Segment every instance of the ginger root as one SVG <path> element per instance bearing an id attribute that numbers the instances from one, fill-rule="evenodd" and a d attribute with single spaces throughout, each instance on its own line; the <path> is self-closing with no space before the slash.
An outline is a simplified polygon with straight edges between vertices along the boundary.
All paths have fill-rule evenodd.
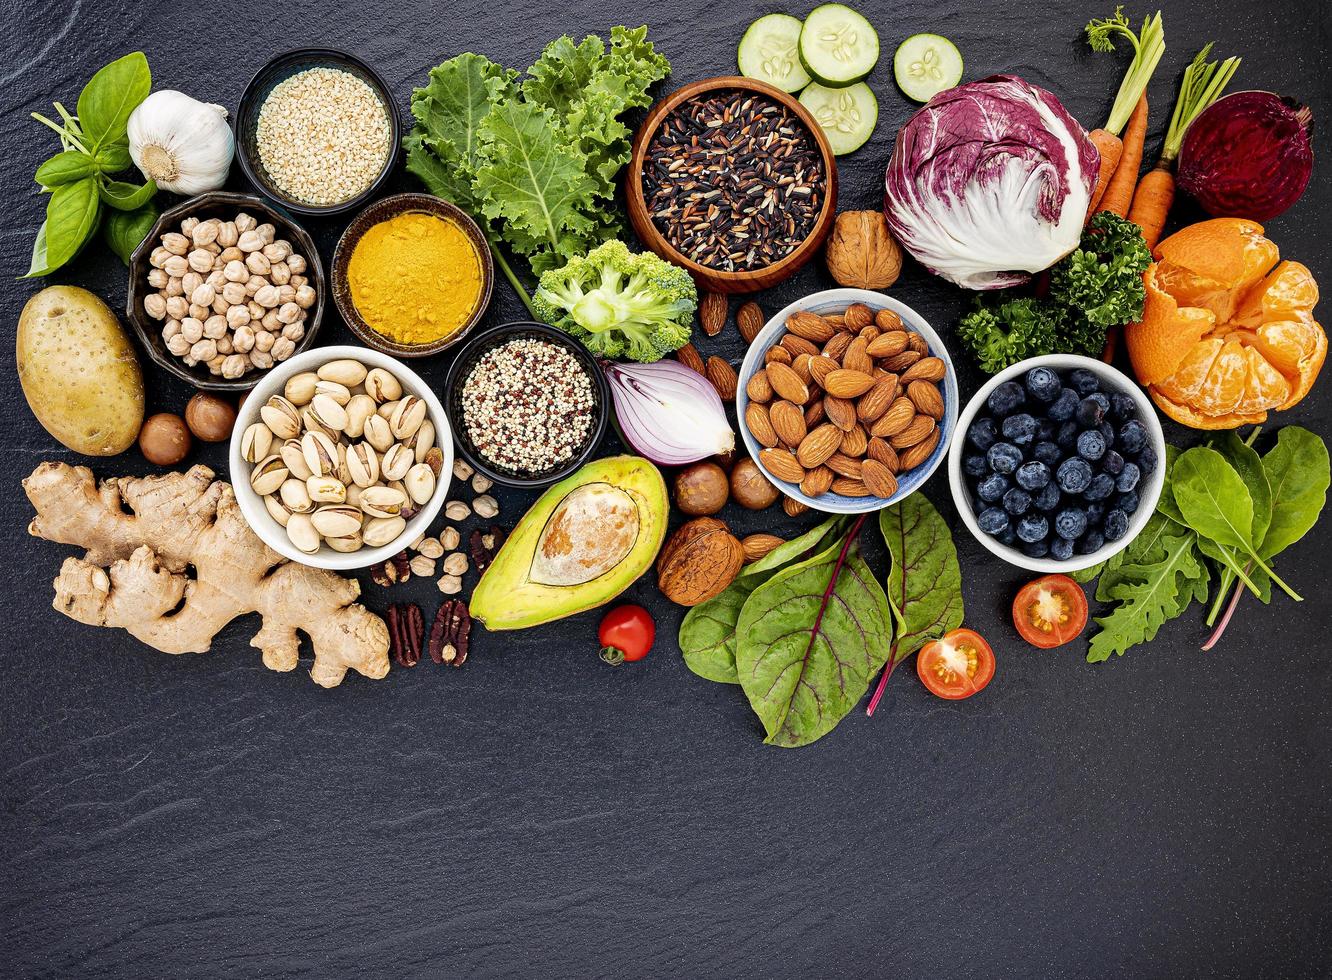
<path id="1" fill-rule="evenodd" d="M 229 484 L 215 479 L 209 467 L 142 478 L 107 479 L 98 486 L 90 469 L 45 461 L 22 484 L 37 513 L 28 530 L 34 536 L 87 549 L 84 558 L 67 557 L 56 580 L 54 607 L 80 623 L 124 628 L 141 641 L 167 653 L 207 652 L 213 636 L 235 617 L 257 611 L 264 622 L 250 644 L 261 650 L 265 667 L 288 672 L 297 667 L 301 630 L 311 638 L 315 656 L 310 676 L 323 687 L 338 686 L 349 668 L 375 680 L 388 674 L 389 634 L 383 621 L 357 602 L 360 584 L 329 571 L 290 563 L 263 543 L 247 526 Z"/>

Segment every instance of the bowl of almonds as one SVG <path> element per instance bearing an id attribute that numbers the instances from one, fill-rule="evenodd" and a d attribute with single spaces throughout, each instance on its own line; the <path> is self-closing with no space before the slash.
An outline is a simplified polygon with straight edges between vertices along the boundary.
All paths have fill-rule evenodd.
<path id="1" fill-rule="evenodd" d="M 792 303 L 769 320 L 753 340 L 740 370 L 737 405 L 742 437 L 751 456 L 782 493 L 816 510 L 832 513 L 865 513 L 893 504 L 920 487 L 943 460 L 957 420 L 958 395 L 955 371 L 941 339 L 925 319 L 906 305 L 880 293 L 844 287 L 816 293 Z"/>

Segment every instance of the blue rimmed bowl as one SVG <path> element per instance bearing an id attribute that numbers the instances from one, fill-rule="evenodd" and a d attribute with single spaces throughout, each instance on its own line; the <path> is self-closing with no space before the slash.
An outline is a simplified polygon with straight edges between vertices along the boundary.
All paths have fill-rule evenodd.
<path id="1" fill-rule="evenodd" d="M 959 399 L 955 370 L 942 340 L 926 319 L 904 303 L 878 292 L 852 288 L 836 288 L 815 293 L 793 302 L 770 319 L 751 344 L 740 369 L 736 403 L 740 432 L 748 453 L 772 483 L 784 494 L 818 511 L 839 514 L 857 514 L 875 511 L 898 502 L 917 490 L 926 482 L 945 458 L 958 419 Z M 926 338 L 930 355 L 943 360 L 946 375 L 941 383 L 945 409 L 938 443 L 928 459 L 908 472 L 897 475 L 899 490 L 890 498 L 844 496 L 828 492 L 816 498 L 804 494 L 796 484 L 777 479 L 758 459 L 762 447 L 748 430 L 743 420 L 749 401 L 746 390 L 749 381 L 764 364 L 767 351 L 778 343 L 784 334 L 787 319 L 796 312 L 807 311 L 823 315 L 840 313 L 854 303 L 861 303 L 876 311 L 887 309 L 897 313 L 907 329 Z"/>

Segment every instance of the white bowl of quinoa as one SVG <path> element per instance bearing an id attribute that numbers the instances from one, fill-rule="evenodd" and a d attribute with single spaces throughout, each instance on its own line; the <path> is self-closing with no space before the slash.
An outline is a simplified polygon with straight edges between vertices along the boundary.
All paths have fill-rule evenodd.
<path id="1" fill-rule="evenodd" d="M 316 215 L 336 214 L 358 206 L 378 192 L 392 173 L 401 137 L 400 125 L 387 84 L 370 66 L 351 55 L 331 48 L 302 48 L 277 56 L 257 72 L 243 92 L 234 124 L 237 156 L 243 172 L 262 192 L 294 212 Z"/>
<path id="2" fill-rule="evenodd" d="M 596 453 L 608 426 L 610 395 L 604 374 L 594 358 L 579 342 L 547 324 L 523 321 L 498 326 L 473 337 L 459 351 L 447 375 L 445 404 L 458 449 L 476 469 L 502 485 L 531 488 L 547 486 L 571 474 Z"/>

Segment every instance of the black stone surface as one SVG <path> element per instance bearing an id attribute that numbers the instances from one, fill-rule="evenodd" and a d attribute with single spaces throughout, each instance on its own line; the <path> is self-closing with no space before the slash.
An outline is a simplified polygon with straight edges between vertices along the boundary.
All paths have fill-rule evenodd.
<path id="1" fill-rule="evenodd" d="M 69 459 L 27 412 L 12 371 L 17 313 L 39 284 L 19 281 L 43 207 L 29 176 L 54 142 L 27 114 L 74 98 L 92 69 L 135 47 L 147 51 L 156 83 L 234 108 L 247 78 L 279 49 L 317 44 L 345 47 L 378 67 L 392 84 L 400 111 L 431 65 L 469 49 L 523 68 L 553 36 L 645 21 L 675 69 L 667 86 L 731 70 L 745 24 L 772 5 L 465 2 L 142 4 L 21 0 L 7 9 L 0 47 L 0 123 L 7 173 L 0 192 L 0 305 L 5 333 L 0 536 L 7 569 L 0 618 L 0 975 L 8 977 L 1135 977 L 1328 977 L 1332 970 L 1328 616 L 1329 521 L 1280 559 L 1307 602 L 1245 603 L 1220 648 L 1203 655 L 1197 608 L 1124 658 L 1091 667 L 1076 649 L 1037 653 L 1017 640 L 1007 606 L 1024 575 L 989 558 L 960 531 L 969 623 L 990 638 L 1000 657 L 996 682 L 969 703 L 937 701 L 904 669 L 872 720 L 857 710 L 833 734 L 800 752 L 766 748 L 741 694 L 690 675 L 674 647 L 679 614 L 644 580 L 627 593 L 658 616 L 660 644 L 645 663 L 613 671 L 595 657 L 596 612 L 520 634 L 478 637 L 465 670 L 421 667 L 322 691 L 304 673 L 269 673 L 248 644 L 257 622 L 238 622 L 219 636 L 210 655 L 169 658 L 117 632 L 83 628 L 52 610 L 50 581 L 69 549 L 30 538 L 19 480 L 43 459 Z M 893 136 L 912 108 L 891 83 L 891 49 L 912 32 L 939 31 L 959 43 L 970 79 L 1007 69 L 1054 90 L 1086 125 L 1102 122 L 1127 57 L 1088 55 L 1078 30 L 1112 4 L 909 2 L 866 4 L 885 46 L 871 81 L 882 106 L 874 141 L 841 164 L 844 207 L 876 207 Z M 1321 123 L 1332 116 L 1328 5 L 1311 0 L 1242 4 L 1165 0 L 1168 53 L 1150 91 L 1158 133 L 1173 102 L 1179 72 L 1205 40 L 1245 59 L 1232 88 L 1268 88 L 1308 100 Z M 1332 288 L 1328 164 L 1321 149 L 1313 185 L 1294 209 L 1267 226 L 1280 247 Z M 949 332 L 964 297 L 911 267 L 893 292 Z M 125 271 L 95 247 L 53 280 L 84 284 L 120 308 Z M 1329 433 L 1332 381 L 1325 379 L 1304 403 L 1278 420 Z M 830 281 L 814 267 L 760 299 L 769 311 Z M 188 390 L 151 371 L 151 409 L 181 410 Z M 797 527 L 776 511 L 725 514 L 742 531 Z M 99 476 L 147 472 L 136 451 L 93 465 Z M 342 224 L 308 221 L 327 261 Z M 488 321 L 517 317 L 521 306 L 501 285 Z M 414 582 L 392 594 L 435 605 L 434 583 Z M 515 521 L 531 496 L 502 493 L 503 522 Z M 739 337 L 731 330 L 703 350 L 739 357 Z M 949 508 L 942 473 L 926 492 Z M 389 596 L 370 586 L 366 602 L 381 610 Z M 350 339 L 335 317 L 323 340 Z M 427 376 L 442 380 L 447 360 L 427 362 Z M 194 456 L 222 470 L 221 451 Z M 982 379 L 965 367 L 964 395 Z"/>

